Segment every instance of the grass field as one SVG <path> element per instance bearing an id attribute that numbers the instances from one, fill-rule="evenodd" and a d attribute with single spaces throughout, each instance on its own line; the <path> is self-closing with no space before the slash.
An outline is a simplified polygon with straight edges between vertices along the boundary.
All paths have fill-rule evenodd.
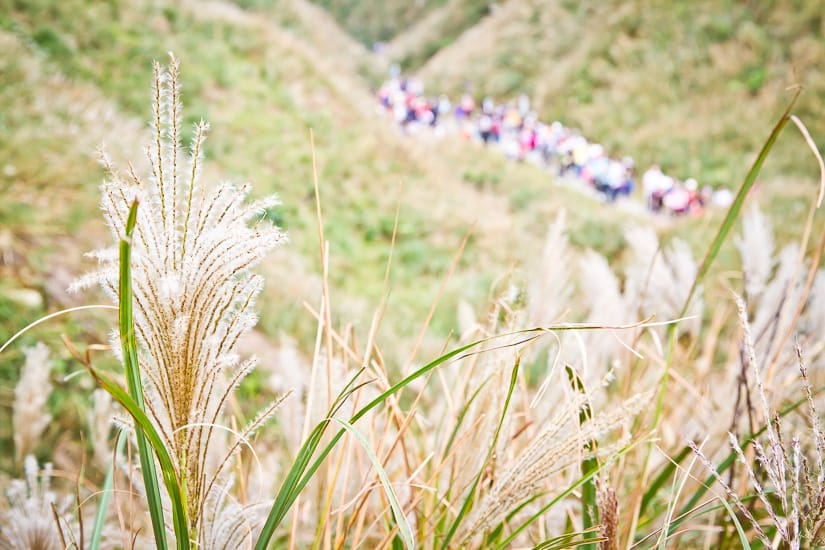
<path id="1" fill-rule="evenodd" d="M 109 477 L 126 489 L 109 508 L 101 498 L 115 446 L 111 402 L 89 370 L 123 379 L 119 361 L 103 350 L 119 316 L 115 308 L 80 311 L 38 324 L 0 354 L 0 483 L 8 498 L 0 510 L 0 547 L 16 547 L 14 526 L 43 515 L 46 540 L 54 535 L 49 497 L 13 480 L 50 461 L 57 492 L 82 492 L 83 507 L 56 501 L 66 540 L 95 548 L 94 526 L 105 524 L 103 547 L 161 545 L 157 523 L 164 514 L 170 546 L 230 547 L 355 548 L 565 548 L 814 547 L 823 536 L 821 400 L 825 287 L 822 213 L 816 209 L 818 163 L 782 110 L 791 98 L 791 73 L 805 88 L 794 110 L 822 147 L 821 18 L 813 2 L 768 7 L 710 2 L 684 14 L 646 4 L 437 1 L 408 4 L 330 2 L 65 2 L 0 0 L 0 346 L 26 324 L 67 307 L 112 303 L 103 291 L 66 292 L 73 281 L 99 266 L 83 253 L 114 244 L 101 215 L 101 182 L 109 178 L 94 153 L 101 143 L 122 175 L 131 161 L 144 181 L 132 262 L 139 364 L 144 371 L 149 418 Z M 744 184 L 742 211 L 710 211 L 700 218 L 668 218 L 607 204 L 558 182 L 533 165 L 508 162 L 471 141 L 405 137 L 378 112 L 370 91 L 387 67 L 363 45 L 376 41 L 435 90 L 507 97 L 529 91 L 541 115 L 575 124 L 613 150 L 734 191 Z M 255 229 L 277 224 L 289 238 L 261 259 L 242 223 L 227 232 L 266 282 L 256 300 L 257 327 L 250 333 L 241 291 L 257 284 L 239 267 L 215 283 L 213 267 L 236 260 L 206 230 L 203 262 L 188 273 L 174 261 L 152 276 L 164 253 L 143 254 L 148 242 L 166 242 L 186 258 L 178 233 L 155 228 L 164 191 L 155 187 L 144 148 L 159 143 L 152 129 L 152 61 L 168 62 L 170 50 L 179 57 L 182 110 L 179 138 L 187 148 L 201 119 L 209 122 L 198 194 L 227 181 L 252 185 L 252 200 L 276 193 L 283 204 L 254 213 Z M 785 125 L 761 172 L 745 176 L 778 120 Z M 144 393 L 108 388 L 116 402 L 140 408 Z M 129 205 L 123 193 L 115 209 L 121 235 Z M 118 262 L 106 256 L 111 272 L 102 284 L 118 287 Z M 210 218 L 178 197 L 181 216 Z M 248 377 L 237 355 L 262 359 Z M 157 490 L 146 473 L 151 462 L 163 475 Z M 51 359 L 27 349 L 45 341 Z M 222 369 L 244 383 L 224 386 Z M 727 442 L 728 431 L 742 447 L 739 457 Z M 759 430 L 762 448 L 746 438 Z M 720 483 L 708 477 L 719 464 Z"/>

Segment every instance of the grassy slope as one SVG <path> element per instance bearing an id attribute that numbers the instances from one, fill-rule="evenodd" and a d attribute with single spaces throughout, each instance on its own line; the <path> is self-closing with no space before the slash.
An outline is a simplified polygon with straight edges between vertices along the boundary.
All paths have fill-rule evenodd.
<path id="1" fill-rule="evenodd" d="M 270 335 L 284 329 L 308 343 L 313 339 L 313 321 L 303 308 L 303 301 L 317 304 L 319 268 L 308 129 L 314 127 L 327 236 L 332 245 L 331 276 L 338 323 L 352 322 L 365 331 L 381 293 L 396 204 L 402 205 L 385 339 L 401 337 L 392 347 L 400 357 L 408 350 L 462 237 L 475 222 L 471 243 L 434 322 L 438 341 L 454 327 L 454 306 L 461 297 L 477 301 L 487 295 L 490 283 L 537 250 L 551 214 L 566 204 L 582 245 L 601 247 L 607 240 L 616 251 L 615 227 L 624 217 L 611 211 L 604 226 L 589 219 L 594 201 L 564 190 L 546 194 L 547 177 L 536 170 L 480 155 L 475 147 L 418 144 L 402 138 L 375 112 L 365 84 L 355 74 L 370 61 L 364 52 L 311 5 L 289 0 L 265 11 L 245 11 L 232 3 L 93 3 L 77 0 L 57 3 L 3 1 L 0 30 L 14 55 L 5 57 L 0 86 L 4 129 L 0 165 L 15 167 L 2 179 L 7 198 L 0 212 L 0 224 L 17 250 L 18 264 L 5 267 L 5 287 L 50 288 L 62 302 L 66 281 L 92 266 L 82 263 L 81 252 L 108 241 L 96 208 L 98 183 L 103 175 L 92 159 L 95 146 L 105 140 L 115 160 L 140 159 L 149 110 L 151 61 L 173 50 L 182 58 L 185 114 L 189 123 L 203 117 L 213 124 L 207 147 L 207 178 L 253 182 L 256 193 L 278 192 L 285 205 L 272 215 L 290 231 L 292 242 L 265 265 L 269 280 L 261 325 Z M 39 313 L 8 302 L 0 322 L 3 337 Z M 51 280 L 59 264 L 64 281 Z M 494 183 L 479 187 L 480 178 Z"/>
<path id="2" fill-rule="evenodd" d="M 331 276 L 336 324 L 354 323 L 362 339 L 381 294 L 396 205 L 401 204 L 399 240 L 393 255 L 392 292 L 381 340 L 392 364 L 406 357 L 463 235 L 473 226 L 471 242 L 446 293 L 421 357 L 431 356 L 454 326 L 457 300 L 482 301 L 495 281 L 535 257 L 547 226 L 561 208 L 567 208 L 573 242 L 619 258 L 624 244 L 618 227 L 637 220 L 621 210 L 602 207 L 590 198 L 549 184 L 547 175 L 529 166 L 508 163 L 472 144 L 424 142 L 402 138 L 378 115 L 360 74 L 372 70 L 370 56 L 312 4 L 291 0 L 249 11 L 227 2 L 111 3 L 0 0 L 0 39 L 7 54 L 0 61 L 0 178 L 5 199 L 0 206 L 0 341 L 28 321 L 65 303 L 93 301 L 89 295 L 71 299 L 62 292 L 72 277 L 91 267 L 83 262 L 81 253 L 109 241 L 97 210 L 97 185 L 103 174 L 92 159 L 95 146 L 104 140 L 116 162 L 140 159 L 149 111 L 151 61 L 173 49 L 182 60 L 184 112 L 189 123 L 202 117 L 212 123 L 205 178 L 252 182 L 256 193 L 279 192 L 285 205 L 272 215 L 290 231 L 292 241 L 263 266 L 269 279 L 262 305 L 262 330 L 272 336 L 284 330 L 311 347 L 315 324 L 301 304 L 317 304 L 320 281 L 308 129 L 315 133 L 327 238 L 331 245 Z M 62 358 L 62 370 L 71 368 L 56 339 L 62 330 L 83 343 L 104 338 L 101 323 L 81 320 L 52 326 L 29 337 L 46 337 Z M 1 356 L 2 403 L 8 406 L 21 355 L 18 351 Z M 713 225 L 686 221 L 671 228 L 705 243 Z M 18 288 L 35 289 L 47 301 L 30 309 L 9 299 Z"/>
<path id="3" fill-rule="evenodd" d="M 581 127 L 586 135 L 602 140 L 611 152 L 635 155 L 641 167 L 657 160 L 680 177 L 696 176 L 713 185 L 732 185 L 742 171 L 742 164 L 757 150 L 789 95 L 784 88 L 799 81 L 806 89 L 796 111 L 818 137 L 820 146 L 825 142 L 825 122 L 818 107 L 825 98 L 825 74 L 818 60 L 825 56 L 823 19 L 818 1 L 755 3 L 703 0 L 696 3 L 666 4 L 650 0 L 629 3 L 616 1 L 552 2 L 510 0 L 429 60 L 419 72 L 434 89 L 457 93 L 469 86 L 475 94 L 507 98 L 525 90 L 534 98 L 534 105 L 546 120 L 556 119 Z M 785 139 L 768 169 L 768 174 L 816 174 L 800 138 Z"/>
<path id="4" fill-rule="evenodd" d="M 357 0 L 311 0 L 316 4 L 328 10 L 353 37 L 366 46 L 370 46 L 374 43 L 388 40 L 412 24 L 430 10 L 435 9 L 444 4 L 446 0 L 419 0 L 411 2 L 364 2 Z M 264 6 L 268 3 L 251 0 L 241 0 L 241 2 L 248 5 Z"/>

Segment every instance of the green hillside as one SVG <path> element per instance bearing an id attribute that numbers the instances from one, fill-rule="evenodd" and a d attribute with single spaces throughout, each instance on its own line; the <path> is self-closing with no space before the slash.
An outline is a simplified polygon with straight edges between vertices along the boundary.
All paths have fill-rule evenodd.
<path id="1" fill-rule="evenodd" d="M 341 323 L 353 322 L 365 330 L 382 293 L 396 207 L 401 207 L 386 331 L 390 334 L 416 335 L 460 242 L 473 224 L 472 236 L 434 321 L 438 341 L 455 327 L 454 307 L 459 299 L 479 300 L 486 296 L 491 282 L 538 247 L 551 214 L 566 206 L 580 245 L 602 247 L 608 232 L 588 215 L 596 201 L 563 189 L 546 194 L 547 176 L 533 168 L 508 164 L 494 155 L 479 161 L 473 147 L 413 144 L 375 114 L 372 98 L 358 73 L 369 61 L 367 54 L 312 5 L 294 1 L 248 11 L 232 3 L 72 2 L 5 2 L 0 19 L 0 32 L 7 54 L 2 59 L 0 94 L 3 129 L 0 147 L 5 199 L 0 207 L 0 220 L 10 251 L 2 285 L 14 296 L 21 288 L 39 291 L 47 309 L 88 299 L 63 293 L 70 280 L 92 267 L 81 254 L 108 242 L 97 208 L 97 187 L 104 173 L 95 163 L 95 147 L 104 142 L 114 160 L 141 162 L 146 139 L 151 62 L 173 51 L 181 58 L 185 127 L 202 118 L 213 126 L 206 148 L 209 178 L 252 182 L 255 194 L 279 193 L 284 204 L 271 215 L 290 232 L 291 243 L 266 265 L 270 279 L 262 327 L 272 335 L 285 328 L 311 343 L 314 322 L 302 303 L 317 304 L 320 274 L 309 131 L 314 131 L 326 234 L 331 250 L 330 277 Z M 2 320 L 2 339 L 39 312 L 18 309 L 10 304 Z M 610 211 L 603 222 L 619 224 L 627 215 Z M 608 239 L 614 253 L 622 242 Z M 49 279 L 56 271 L 62 275 L 58 283 Z M 485 179 L 499 184 L 479 186 Z"/>
<path id="2" fill-rule="evenodd" d="M 741 165 L 754 154 L 791 95 L 786 89 L 799 83 L 805 90 L 795 112 L 808 125 L 821 147 L 825 142 L 825 121 L 820 113 L 825 94 L 825 73 L 819 60 L 825 58 L 825 30 L 820 2 L 812 1 L 750 3 L 705 1 L 685 3 L 596 1 L 579 2 L 511 0 L 495 4 L 489 15 L 470 28 L 457 18 L 460 8 L 443 17 L 436 8 L 430 14 L 438 22 L 400 34 L 388 48 L 396 60 L 413 65 L 430 90 L 458 94 L 466 90 L 480 98 L 487 95 L 504 100 L 525 92 L 532 96 L 534 109 L 547 121 L 557 119 L 582 129 L 585 135 L 603 143 L 613 154 L 633 154 L 641 167 L 657 161 L 680 178 L 692 176 L 712 185 L 733 185 L 741 171 Z M 816 176 L 800 138 L 786 138 L 766 174 Z M 467 2 L 462 3 L 468 18 L 474 18 Z M 427 30 L 442 24 L 435 35 Z"/>
<path id="3" fill-rule="evenodd" d="M 674 176 L 737 189 L 797 85 L 805 87 L 795 112 L 825 145 L 825 18 L 817 2 L 522 0 L 391 0 L 0 0 L 0 346 L 32 321 L 45 320 L 0 353 L 0 548 L 13 547 L 16 526 L 55 540 L 57 528 L 102 533 L 104 547 L 162 547 L 174 528 L 176 548 L 247 548 L 263 529 L 258 548 L 588 548 L 739 548 L 748 537 L 772 545 L 817 547 L 825 528 L 824 439 L 813 406 L 825 390 L 825 293 L 823 209 L 815 210 L 817 162 L 790 122 L 741 209 L 699 208 L 687 215 L 653 214 L 636 195 L 612 203 L 527 157 L 520 163 L 477 141 L 460 124 L 400 129 L 376 101 L 375 90 L 393 61 L 423 79 L 429 93 L 489 95 L 502 102 L 527 92 L 541 118 L 576 126 L 614 156 L 633 155 L 640 171 L 656 161 Z M 146 181 L 131 263 L 134 295 L 116 312 L 102 292 L 68 293 L 72 281 L 105 265 L 108 288 L 129 294 L 124 264 L 83 253 L 115 244 L 104 223 L 104 210 L 119 232 L 125 225 L 130 183 L 101 187 L 100 144 L 118 169 L 134 169 Z M 162 106 L 181 85 L 185 148 L 202 119 L 210 124 L 199 178 L 210 189 L 226 181 L 251 185 L 253 196 L 279 195 L 282 206 L 248 211 L 234 190 L 210 197 L 208 188 L 179 194 L 179 156 L 162 154 L 167 137 L 178 135 L 177 110 Z M 115 451 L 113 414 L 124 414 L 110 393 L 143 425 Z M 155 457 L 169 500 L 151 496 Z M 125 361 L 106 347 L 120 327 Z M 43 340 L 54 360 L 25 349 Z M 109 374 L 129 390 L 103 389 Z M 180 65 L 157 71 L 173 52 Z M 725 492 L 708 477 L 716 464 Z M 289 232 L 283 244 L 270 222 Z M 149 128 L 155 105 L 158 131 Z"/>

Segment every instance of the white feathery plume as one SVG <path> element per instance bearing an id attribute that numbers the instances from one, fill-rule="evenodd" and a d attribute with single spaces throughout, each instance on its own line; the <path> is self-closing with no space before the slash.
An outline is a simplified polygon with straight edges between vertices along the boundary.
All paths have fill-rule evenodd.
<path id="1" fill-rule="evenodd" d="M 567 305 L 572 292 L 570 277 L 571 254 L 567 233 L 565 211 L 561 210 L 555 222 L 548 229 L 540 264 L 534 275 L 529 278 L 528 295 L 528 322 L 530 326 L 547 326 L 557 321 Z"/>
<path id="2" fill-rule="evenodd" d="M 666 249 L 661 250 L 657 235 L 652 228 L 632 227 L 626 230 L 626 239 L 629 244 L 631 255 L 626 272 L 625 294 L 628 304 L 638 308 L 638 316 L 643 318 L 653 314 L 661 321 L 675 319 L 680 313 L 697 273 L 697 266 L 688 245 L 679 239 L 674 239 Z M 702 309 L 701 288 L 698 288 L 687 314 L 696 317 L 690 322 L 683 321 L 679 325 L 679 332 L 696 334 L 701 324 L 700 314 Z"/>
<path id="3" fill-rule="evenodd" d="M 587 311 L 586 321 L 606 325 L 623 325 L 636 317 L 631 311 L 620 288 L 620 282 L 609 266 L 606 257 L 589 249 L 579 260 L 579 272 L 578 283 L 581 296 Z M 572 338 L 573 334 L 565 334 L 562 341 L 563 364 L 575 365 L 583 377 L 586 386 L 590 386 L 600 378 L 610 363 L 624 349 L 619 338 L 628 339 L 626 334 L 612 334 L 606 330 L 594 330 L 575 333 L 576 339 Z M 587 352 L 585 358 L 583 350 Z M 596 367 L 591 370 L 590 365 Z"/>
<path id="4" fill-rule="evenodd" d="M 759 408 L 765 428 L 764 435 L 753 440 L 755 460 L 750 460 L 734 434 L 729 434 L 729 442 L 747 474 L 747 478 L 776 528 L 777 536 L 787 548 L 818 547 L 823 543 L 823 531 L 825 527 L 825 472 L 823 468 L 823 455 L 825 451 L 825 440 L 801 350 L 797 347 L 796 352 L 804 390 L 809 409 L 810 441 L 806 442 L 805 448 L 814 454 L 813 461 L 804 455 L 799 436 L 794 435 L 788 448 L 782 435 L 782 427 L 779 414 L 771 407 L 763 380 L 763 369 L 757 360 L 751 330 L 744 301 L 736 295 L 736 300 L 743 337 L 744 356 L 753 374 Z M 773 547 L 763 529 L 739 496 L 719 474 L 714 466 L 695 445 L 690 444 L 738 509 L 751 523 L 759 538 L 769 547 Z"/>
<path id="5" fill-rule="evenodd" d="M 31 549 L 54 550 L 61 550 L 73 541 L 77 526 L 70 514 L 72 503 L 71 495 L 61 499 L 51 490 L 52 465 L 47 463 L 41 473 L 35 457 L 28 455 L 24 462 L 25 479 L 12 481 L 6 492 L 9 507 L 0 514 L 0 550 L 27 550 Z"/>
<path id="6" fill-rule="evenodd" d="M 620 448 L 612 444 L 592 452 L 586 449 L 587 443 L 600 438 L 629 421 L 648 405 L 650 394 L 638 394 L 611 410 L 599 414 L 579 427 L 578 422 L 579 411 L 586 398 L 582 395 L 577 395 L 561 406 L 547 424 L 547 428 L 535 437 L 496 481 L 464 524 L 459 541 L 465 541 L 496 525 L 511 510 L 520 503 L 539 492 L 550 477 L 564 468 L 595 454 L 606 456 L 613 454 Z"/>
<path id="7" fill-rule="evenodd" d="M 235 351 L 238 340 L 258 322 L 253 303 L 263 287 L 263 279 L 250 271 L 268 252 L 286 240 L 285 233 L 262 219 L 266 209 L 280 203 L 274 196 L 247 203 L 249 187 L 223 183 L 210 191 L 201 183 L 200 174 L 207 123 L 197 123 L 190 154 L 185 160 L 180 144 L 181 108 L 177 61 L 173 56 L 168 69 L 154 64 L 152 142 L 146 149 L 151 173 L 141 177 L 130 166 L 126 174 L 116 171 L 104 155 L 101 159 L 110 176 L 102 186 L 102 212 L 115 239 L 122 239 L 130 206 L 135 198 L 140 202 L 133 240 L 132 273 L 134 320 L 140 348 L 140 362 L 148 411 L 172 456 L 180 478 L 184 480 L 192 531 L 198 533 L 206 500 L 220 472 L 207 468 L 208 449 L 214 426 L 220 421 L 230 394 L 257 363 L 254 359 L 241 361 Z M 76 289 L 98 283 L 117 303 L 118 297 L 118 264 L 113 251 L 95 252 L 102 269 L 79 280 L 72 288 Z M 270 407 L 243 434 L 259 426 L 274 409 Z"/>
<path id="8" fill-rule="evenodd" d="M 578 282 L 584 302 L 589 312 L 589 320 L 612 325 L 622 325 L 632 320 L 635 316 L 630 314 L 621 291 L 620 282 L 610 267 L 606 258 L 593 250 L 587 250 L 579 261 L 580 268 Z"/>
<path id="9" fill-rule="evenodd" d="M 51 366 L 48 347 L 41 342 L 30 348 L 24 349 L 26 359 L 22 368 L 20 378 L 15 388 L 12 419 L 16 459 L 19 460 L 31 452 L 51 420 L 46 404 L 52 390 L 50 375 Z"/>
<path id="10" fill-rule="evenodd" d="M 760 295 L 765 288 L 773 270 L 774 264 L 774 241 L 773 234 L 769 219 L 765 216 L 757 206 L 754 206 L 742 216 L 742 235 L 735 241 L 742 263 L 742 268 L 745 284 L 745 296 L 750 300 Z"/>
<path id="11" fill-rule="evenodd" d="M 204 510 L 204 526 L 199 538 L 201 548 L 213 550 L 240 550 L 252 548 L 271 504 L 269 501 L 262 501 L 243 507 L 231 494 L 231 485 L 225 486 L 217 486 L 209 493 Z"/>

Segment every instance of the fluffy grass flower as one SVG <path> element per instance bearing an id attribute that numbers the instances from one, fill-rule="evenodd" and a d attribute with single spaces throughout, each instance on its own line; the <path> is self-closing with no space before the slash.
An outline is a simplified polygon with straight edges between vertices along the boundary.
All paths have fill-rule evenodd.
<path id="1" fill-rule="evenodd" d="M 693 449 L 718 482 L 729 499 L 750 523 L 759 538 L 768 547 L 776 547 L 772 538 L 781 540 L 783 547 L 794 549 L 823 546 L 825 539 L 825 440 L 814 399 L 814 392 L 809 380 L 801 349 L 796 349 L 805 397 L 808 407 L 808 434 L 793 435 L 789 444 L 783 434 L 783 427 L 779 413 L 771 407 L 764 381 L 763 368 L 757 359 L 745 303 L 737 295 L 736 300 L 742 332 L 744 354 L 753 371 L 759 408 L 764 426 L 764 434 L 753 440 L 755 459 L 751 460 L 735 435 L 729 433 L 729 442 L 746 472 L 748 481 L 758 497 L 776 533 L 776 537 L 769 537 L 766 530 L 727 481 L 720 476 L 711 461 L 691 442 Z"/>
<path id="2" fill-rule="evenodd" d="M 650 394 L 637 394 L 616 408 L 601 413 L 580 426 L 576 422 L 580 408 L 584 402 L 584 397 L 577 396 L 561 406 L 554 417 L 547 422 L 547 427 L 532 439 L 528 445 L 494 483 L 463 527 L 461 540 L 466 541 L 491 528 L 503 519 L 507 513 L 530 497 L 540 493 L 552 475 L 581 460 L 593 455 L 610 456 L 624 445 L 625 441 L 593 451 L 587 450 L 587 444 L 604 436 L 633 419 L 649 402 Z"/>
<path id="3" fill-rule="evenodd" d="M 72 498 L 61 499 L 51 490 L 50 483 L 52 472 L 51 464 L 47 464 L 41 473 L 36 460 L 33 456 L 27 456 L 24 463 L 25 479 L 12 481 L 6 492 L 9 508 L 0 514 L 0 550 L 21 550 L 25 549 L 48 550 L 58 550 L 76 545 L 72 536 L 78 526 L 68 520 Z"/>
<path id="4" fill-rule="evenodd" d="M 249 187 L 223 183 L 210 190 L 201 182 L 200 174 L 207 123 L 197 123 L 190 153 L 185 156 L 179 143 L 182 118 L 177 60 L 173 58 L 168 68 L 154 64 L 152 142 L 146 149 L 150 171 L 141 177 L 130 164 L 125 174 L 116 171 L 104 154 L 101 159 L 110 176 L 102 186 L 102 211 L 115 240 L 123 237 L 130 206 L 134 199 L 140 201 L 136 229 L 133 237 L 132 277 L 135 328 L 140 347 L 140 369 L 143 376 L 147 409 L 172 457 L 187 498 L 191 531 L 200 534 L 207 502 L 218 497 L 210 496 L 229 458 L 245 437 L 275 410 L 277 402 L 265 409 L 228 449 L 224 459 L 213 460 L 208 451 L 215 427 L 219 425 L 231 392 L 255 366 L 256 359 L 241 360 L 236 350 L 237 341 L 258 322 L 253 303 L 263 287 L 263 279 L 249 271 L 271 250 L 286 240 L 284 232 L 263 220 L 266 209 L 280 204 L 275 196 L 247 203 Z M 118 298 L 118 262 L 114 248 L 92 253 L 103 264 L 100 270 L 84 277 L 73 286 L 77 288 L 97 283 L 117 302 Z"/>
<path id="5" fill-rule="evenodd" d="M 40 343 L 24 350 L 26 359 L 22 368 L 20 378 L 14 392 L 13 417 L 13 427 L 15 450 L 15 457 L 18 461 L 31 452 L 38 441 L 42 433 L 51 421 L 51 416 L 47 410 L 46 403 L 52 391 L 50 376 L 51 365 L 49 359 L 49 349 L 45 344 Z"/>

